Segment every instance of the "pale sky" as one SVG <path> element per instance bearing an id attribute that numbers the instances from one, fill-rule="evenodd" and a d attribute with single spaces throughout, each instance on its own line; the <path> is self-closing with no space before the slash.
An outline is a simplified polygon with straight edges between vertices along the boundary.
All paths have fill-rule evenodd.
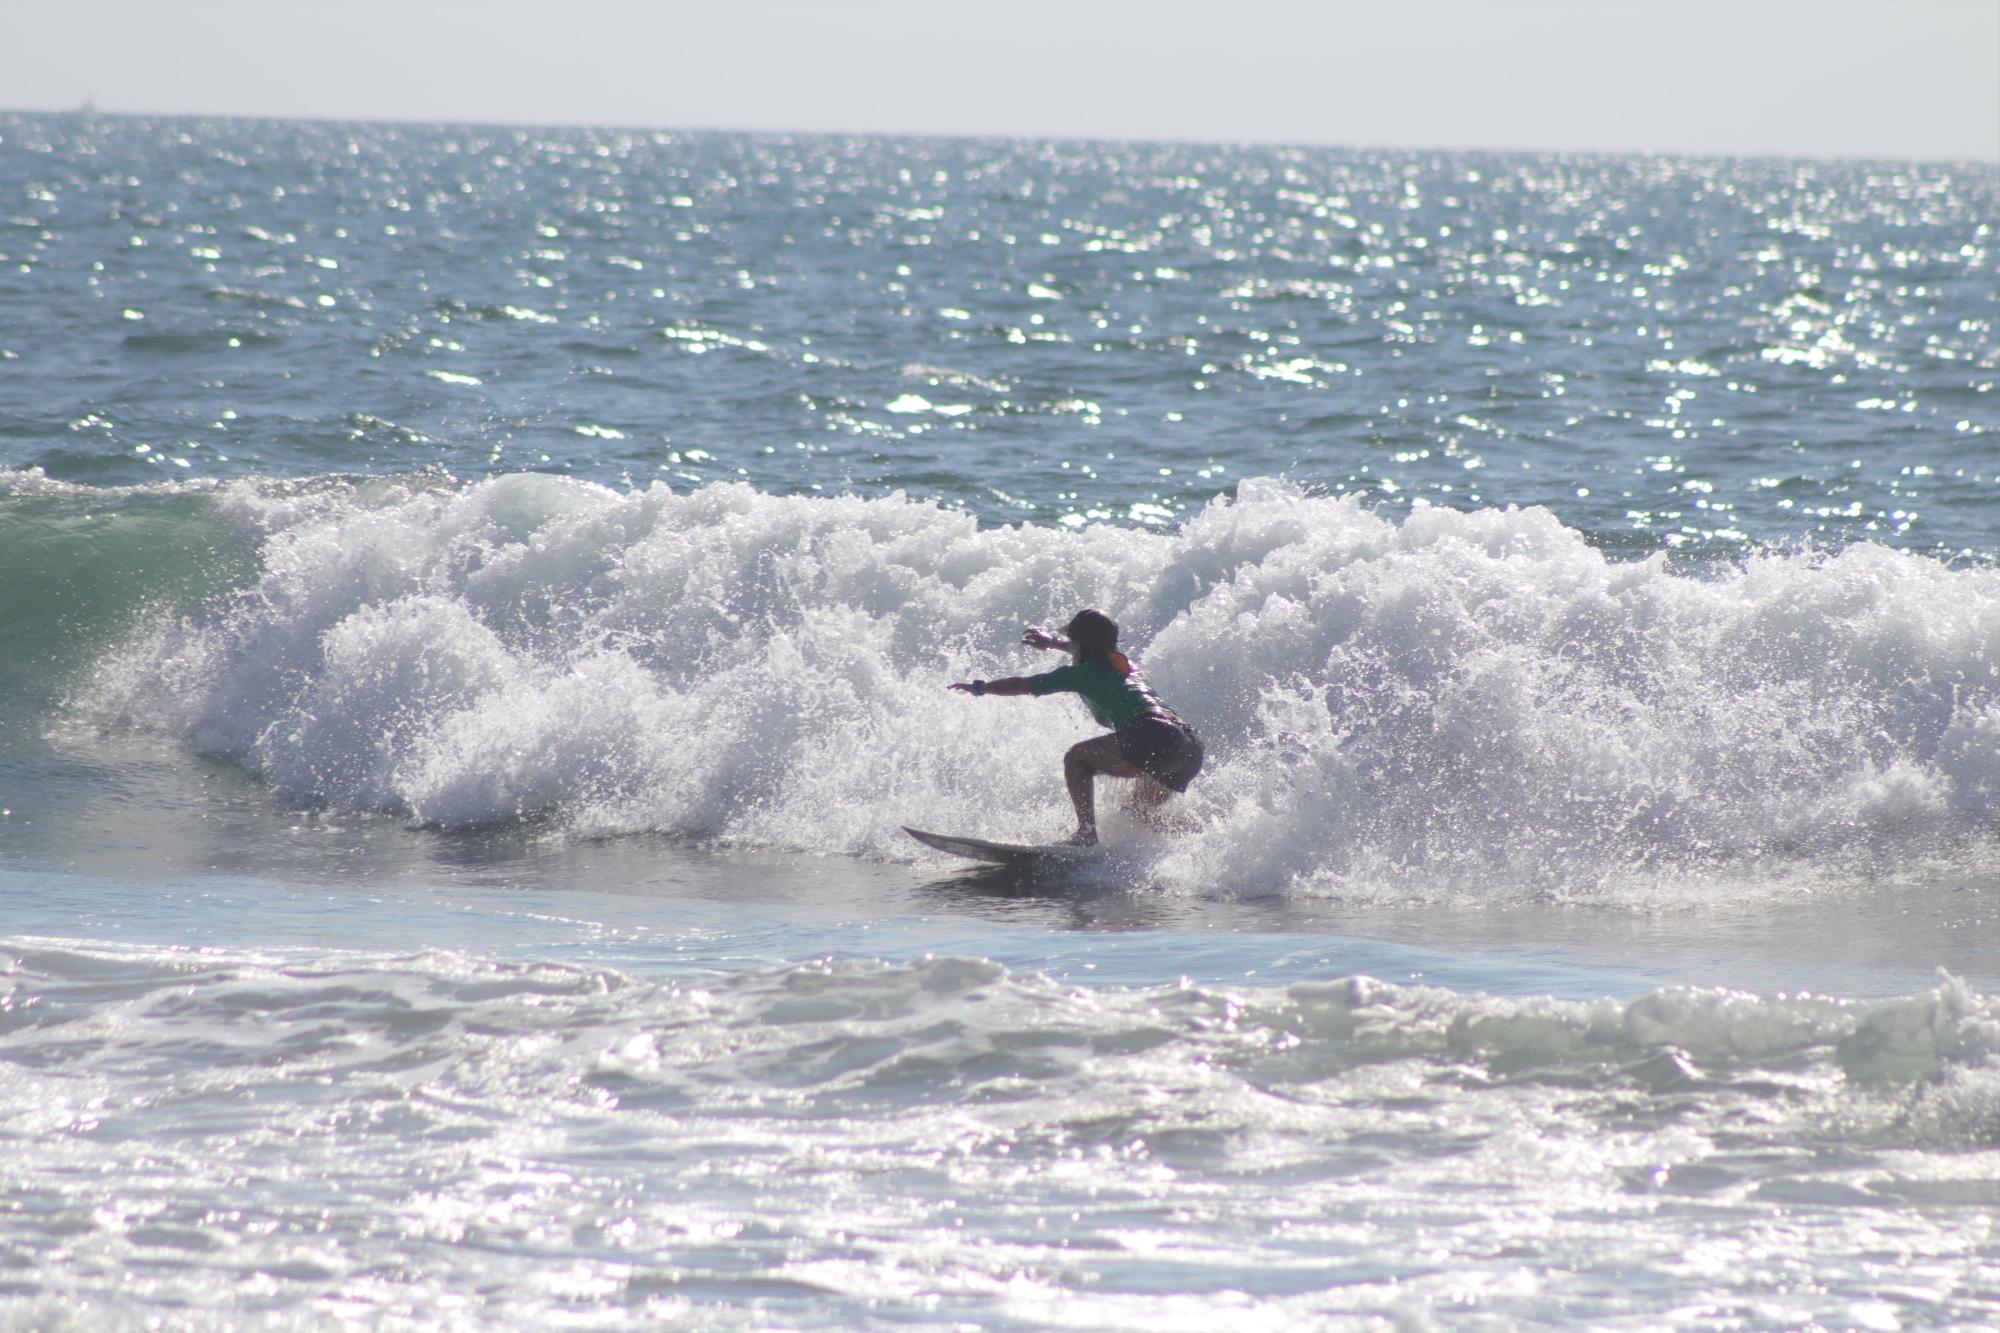
<path id="1" fill-rule="evenodd" d="M 2000 161 L 2000 0 L 0 0 L 8 53 L 0 69 L 0 108 L 206 114 L 350 119 L 1318 144 Z"/>

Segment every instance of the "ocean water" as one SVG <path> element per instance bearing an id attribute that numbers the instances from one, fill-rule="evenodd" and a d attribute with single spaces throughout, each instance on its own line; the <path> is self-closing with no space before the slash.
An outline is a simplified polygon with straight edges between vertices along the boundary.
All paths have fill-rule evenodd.
<path id="1" fill-rule="evenodd" d="M 1993 164 L 1750 161 L 0 116 L 0 1328 L 410 1327 L 981 1328 L 1991 1327 L 2000 1315 L 2000 182 Z M 1020 841 L 1066 832 L 1061 752 L 1092 729 L 1073 702 L 963 697 L 948 682 L 1053 666 L 1017 641 L 1087 604 L 1112 613 L 1150 680 L 1208 741 L 1178 837 L 1108 814 L 1102 858 L 1043 877 L 947 860 L 905 838 L 902 823 Z"/>

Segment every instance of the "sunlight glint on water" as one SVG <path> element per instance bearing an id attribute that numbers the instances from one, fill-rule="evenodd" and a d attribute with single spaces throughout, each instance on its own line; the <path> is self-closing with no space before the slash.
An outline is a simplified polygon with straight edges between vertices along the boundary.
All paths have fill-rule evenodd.
<path id="1" fill-rule="evenodd" d="M 2000 1320 L 2000 652 L 2000 461 L 1991 169 L 1981 165 L 1688 160 L 0 116 L 0 1209 L 0 1327 L 810 1327 L 961 1323 L 992 1329 L 1566 1326 L 1987 1327 Z M 1043 879 L 933 857 L 900 824 L 1035 841 L 1066 829 L 1059 760 L 1090 724 L 1061 702 L 949 695 L 947 682 L 1047 667 L 1017 640 L 1089 603 L 1115 615 L 1148 678 L 1208 742 L 1180 840 L 1109 815 L 1101 860 Z"/>

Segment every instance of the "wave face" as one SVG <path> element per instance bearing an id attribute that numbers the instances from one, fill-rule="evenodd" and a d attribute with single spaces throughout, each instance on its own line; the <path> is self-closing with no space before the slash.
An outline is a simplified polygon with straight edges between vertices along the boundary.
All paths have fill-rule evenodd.
<path id="1" fill-rule="evenodd" d="M 1155 877 L 1264 893 L 1294 889 L 1406 896 L 1497 878 L 1545 894 L 1743 866 L 1837 872 L 1991 841 L 2000 804 L 2000 574 L 1863 544 L 1832 555 L 1763 555 L 1720 571 L 1681 573 L 1662 558 L 1614 563 L 1545 510 L 1417 511 L 1397 520 L 1274 482 L 1249 482 L 1174 530 L 981 528 L 969 514 L 904 498 L 771 497 L 741 484 L 620 491 L 540 475 L 515 475 L 458 487 L 422 480 L 289 487 L 231 482 L 208 495 L 214 516 L 261 543 L 261 574 L 188 616 L 162 617 L 100 658 L 72 704 L 99 724 L 155 728 L 261 773 L 289 799 L 455 826 L 533 819 L 584 836 L 635 832 L 851 854 L 902 856 L 901 821 L 1002 838 L 1045 838 L 1067 827 L 1059 756 L 1091 726 L 1073 703 L 949 695 L 946 683 L 1054 667 L 1017 644 L 1023 624 L 1057 624 L 1083 604 L 1109 611 L 1154 687 L 1203 731 L 1212 758 L 1188 802 L 1208 832 L 1175 846 L 1136 845 Z"/>

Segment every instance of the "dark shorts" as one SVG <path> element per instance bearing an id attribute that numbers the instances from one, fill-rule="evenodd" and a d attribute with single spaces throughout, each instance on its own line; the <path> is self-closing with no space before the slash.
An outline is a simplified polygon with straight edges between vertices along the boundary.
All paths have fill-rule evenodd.
<path id="1" fill-rule="evenodd" d="M 1115 732 L 1122 756 L 1147 776 L 1175 792 L 1184 792 L 1202 767 L 1204 755 L 1202 744 L 1192 728 L 1177 718 L 1143 717 Z"/>

